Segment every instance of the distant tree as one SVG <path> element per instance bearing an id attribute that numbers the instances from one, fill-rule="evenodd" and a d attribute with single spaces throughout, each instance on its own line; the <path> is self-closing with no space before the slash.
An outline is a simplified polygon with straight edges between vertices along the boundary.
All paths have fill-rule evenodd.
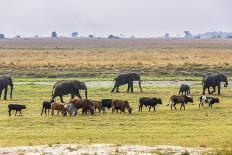
<path id="1" fill-rule="evenodd" d="M 232 35 L 228 35 L 227 38 L 232 38 Z"/>
<path id="2" fill-rule="evenodd" d="M 136 37 L 134 36 L 130 36 L 131 39 L 132 37 L 132 39 Z"/>
<path id="3" fill-rule="evenodd" d="M 165 38 L 169 38 L 170 37 L 169 33 L 165 33 L 164 37 L 165 35 Z"/>
<path id="4" fill-rule="evenodd" d="M 33 37 L 37 38 L 40 36 L 36 35 Z"/>
<path id="5" fill-rule="evenodd" d="M 87 37 L 91 38 L 94 38 L 94 35 L 90 35 Z"/>
<path id="6" fill-rule="evenodd" d="M 53 39 L 54 38 L 57 38 L 58 35 L 57 34 L 54 30 L 51 35 Z"/>
<path id="7" fill-rule="evenodd" d="M 112 35 L 110 35 L 106 38 L 111 39 L 120 39 L 120 37 L 116 36 L 115 36 L 111 34 Z"/>
<path id="8" fill-rule="evenodd" d="M 4 34 L 0 34 L 0 39 L 4 39 L 5 38 Z"/>
<path id="9" fill-rule="evenodd" d="M 185 38 L 192 38 L 192 33 L 191 35 L 190 31 L 184 31 L 185 35 Z"/>
<path id="10" fill-rule="evenodd" d="M 21 38 L 21 36 L 20 35 L 16 35 L 15 38 Z"/>
<path id="11" fill-rule="evenodd" d="M 70 35 L 72 35 L 72 37 L 77 38 L 78 36 L 78 32 L 74 32 Z"/>

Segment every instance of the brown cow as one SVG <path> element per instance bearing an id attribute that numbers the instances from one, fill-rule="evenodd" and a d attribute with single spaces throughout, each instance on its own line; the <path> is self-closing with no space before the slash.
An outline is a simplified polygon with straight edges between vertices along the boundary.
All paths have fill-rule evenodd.
<path id="1" fill-rule="evenodd" d="M 132 112 L 132 108 L 130 106 L 128 101 L 120 100 L 113 100 L 112 103 L 112 114 L 116 109 L 117 114 L 119 109 L 121 112 L 125 112 L 125 109 L 127 109 L 130 114 Z"/>
<path id="2" fill-rule="evenodd" d="M 94 112 L 94 106 L 92 102 L 90 100 L 86 99 L 70 99 L 70 103 L 73 103 L 77 109 L 82 109 L 82 116 L 85 112 L 87 115 L 87 111 L 91 111 L 90 112 L 93 116 Z"/>
<path id="3" fill-rule="evenodd" d="M 95 111 L 95 113 L 98 108 L 98 112 L 101 113 L 102 110 L 105 111 L 103 107 L 101 102 L 96 100 L 91 100 L 92 104 L 93 103 Z"/>
<path id="4" fill-rule="evenodd" d="M 172 95 L 174 96 L 171 96 L 170 100 L 170 104 L 166 105 L 168 106 L 171 105 L 171 111 L 173 106 L 176 110 L 176 104 L 181 104 L 180 110 L 181 110 L 183 106 L 185 111 L 185 104 L 187 104 L 189 102 L 193 103 L 193 98 L 191 96 L 183 95 L 178 95 L 180 96 L 176 95 Z"/>
<path id="5" fill-rule="evenodd" d="M 54 113 L 54 110 L 57 110 L 58 111 L 57 115 L 59 115 L 59 111 L 61 111 L 62 115 L 65 116 L 67 115 L 66 108 L 65 110 L 64 104 L 56 103 L 58 102 L 55 102 L 51 103 L 51 113 L 53 117 Z"/>

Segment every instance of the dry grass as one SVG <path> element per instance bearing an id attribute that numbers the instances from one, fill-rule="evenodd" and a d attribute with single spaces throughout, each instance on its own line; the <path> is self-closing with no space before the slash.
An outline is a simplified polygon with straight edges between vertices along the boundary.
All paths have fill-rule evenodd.
<path id="1" fill-rule="evenodd" d="M 232 42 L 229 40 L 214 40 L 208 41 L 204 40 L 200 41 L 182 40 L 178 41 L 174 40 L 167 41 L 163 40 L 127 40 L 102 40 L 104 41 L 92 40 L 48 40 L 48 42 L 30 40 L 13 40 L 2 42 L 0 42 L 0 56 L 0 65 L 4 73 L 9 69 L 12 71 L 11 74 L 20 70 L 28 71 L 25 74 L 32 73 L 31 68 L 35 71 L 39 72 L 57 70 L 61 70 L 72 75 L 74 71 L 97 73 L 111 73 L 126 70 L 148 71 L 148 73 L 158 74 L 156 70 L 161 70 L 167 74 L 170 72 L 165 70 L 177 70 L 175 74 L 176 76 L 177 72 L 186 72 L 190 73 L 205 70 L 205 72 L 213 70 L 218 71 L 225 71 L 227 72 L 232 69 L 232 47 Z M 79 44 L 81 48 L 77 48 Z"/>

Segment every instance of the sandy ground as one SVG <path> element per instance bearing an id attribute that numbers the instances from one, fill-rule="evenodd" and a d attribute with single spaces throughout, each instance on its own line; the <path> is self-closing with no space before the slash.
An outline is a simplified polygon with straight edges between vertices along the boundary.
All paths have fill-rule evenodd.
<path id="1" fill-rule="evenodd" d="M 143 86 L 180 86 L 182 84 L 194 85 L 201 84 L 200 81 L 145 81 L 140 84 Z M 89 87 L 111 87 L 115 84 L 114 83 L 113 81 L 91 81 L 89 82 L 85 82 L 86 86 Z M 50 86 L 54 85 L 55 82 L 14 82 L 15 85 L 22 85 L 31 84 L 46 85 L 50 85 Z M 134 82 L 134 85 L 137 86 L 138 84 L 138 82 Z"/>
<path id="2" fill-rule="evenodd" d="M 159 145 L 151 147 L 145 146 L 141 146 L 121 145 L 101 144 L 85 145 L 63 144 L 58 144 L 56 145 L 48 145 L 32 146 L 28 146 L 10 147 L 0 148 L 0 154 L 9 155 L 19 154 L 34 155 L 46 154 L 47 155 L 70 154 L 68 155 L 85 154 L 99 154 L 103 155 L 114 154 L 141 155 L 166 154 L 180 155 L 185 153 L 188 154 L 195 155 L 199 155 L 207 152 L 208 153 L 213 153 L 213 151 L 208 148 L 193 148 L 189 147 L 173 146 Z"/>

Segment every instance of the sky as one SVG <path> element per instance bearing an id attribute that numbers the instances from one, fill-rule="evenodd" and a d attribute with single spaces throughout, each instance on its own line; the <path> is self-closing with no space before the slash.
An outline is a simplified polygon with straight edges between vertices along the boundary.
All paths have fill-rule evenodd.
<path id="1" fill-rule="evenodd" d="M 173 36 L 183 35 L 183 31 L 188 30 L 194 33 L 200 33 L 210 31 L 219 31 L 232 32 L 232 0 L 0 0 L 0 33 L 3 33 L 7 37 L 13 37 L 17 35 L 24 37 L 32 37 L 36 35 L 43 36 L 43 37 L 50 36 L 52 31 L 56 31 L 59 36 L 70 36 L 72 32 L 79 32 L 79 36 L 87 36 L 92 33 L 95 36 L 104 37 L 110 34 L 141 37 L 154 37 L 163 36 L 166 32 Z"/>

